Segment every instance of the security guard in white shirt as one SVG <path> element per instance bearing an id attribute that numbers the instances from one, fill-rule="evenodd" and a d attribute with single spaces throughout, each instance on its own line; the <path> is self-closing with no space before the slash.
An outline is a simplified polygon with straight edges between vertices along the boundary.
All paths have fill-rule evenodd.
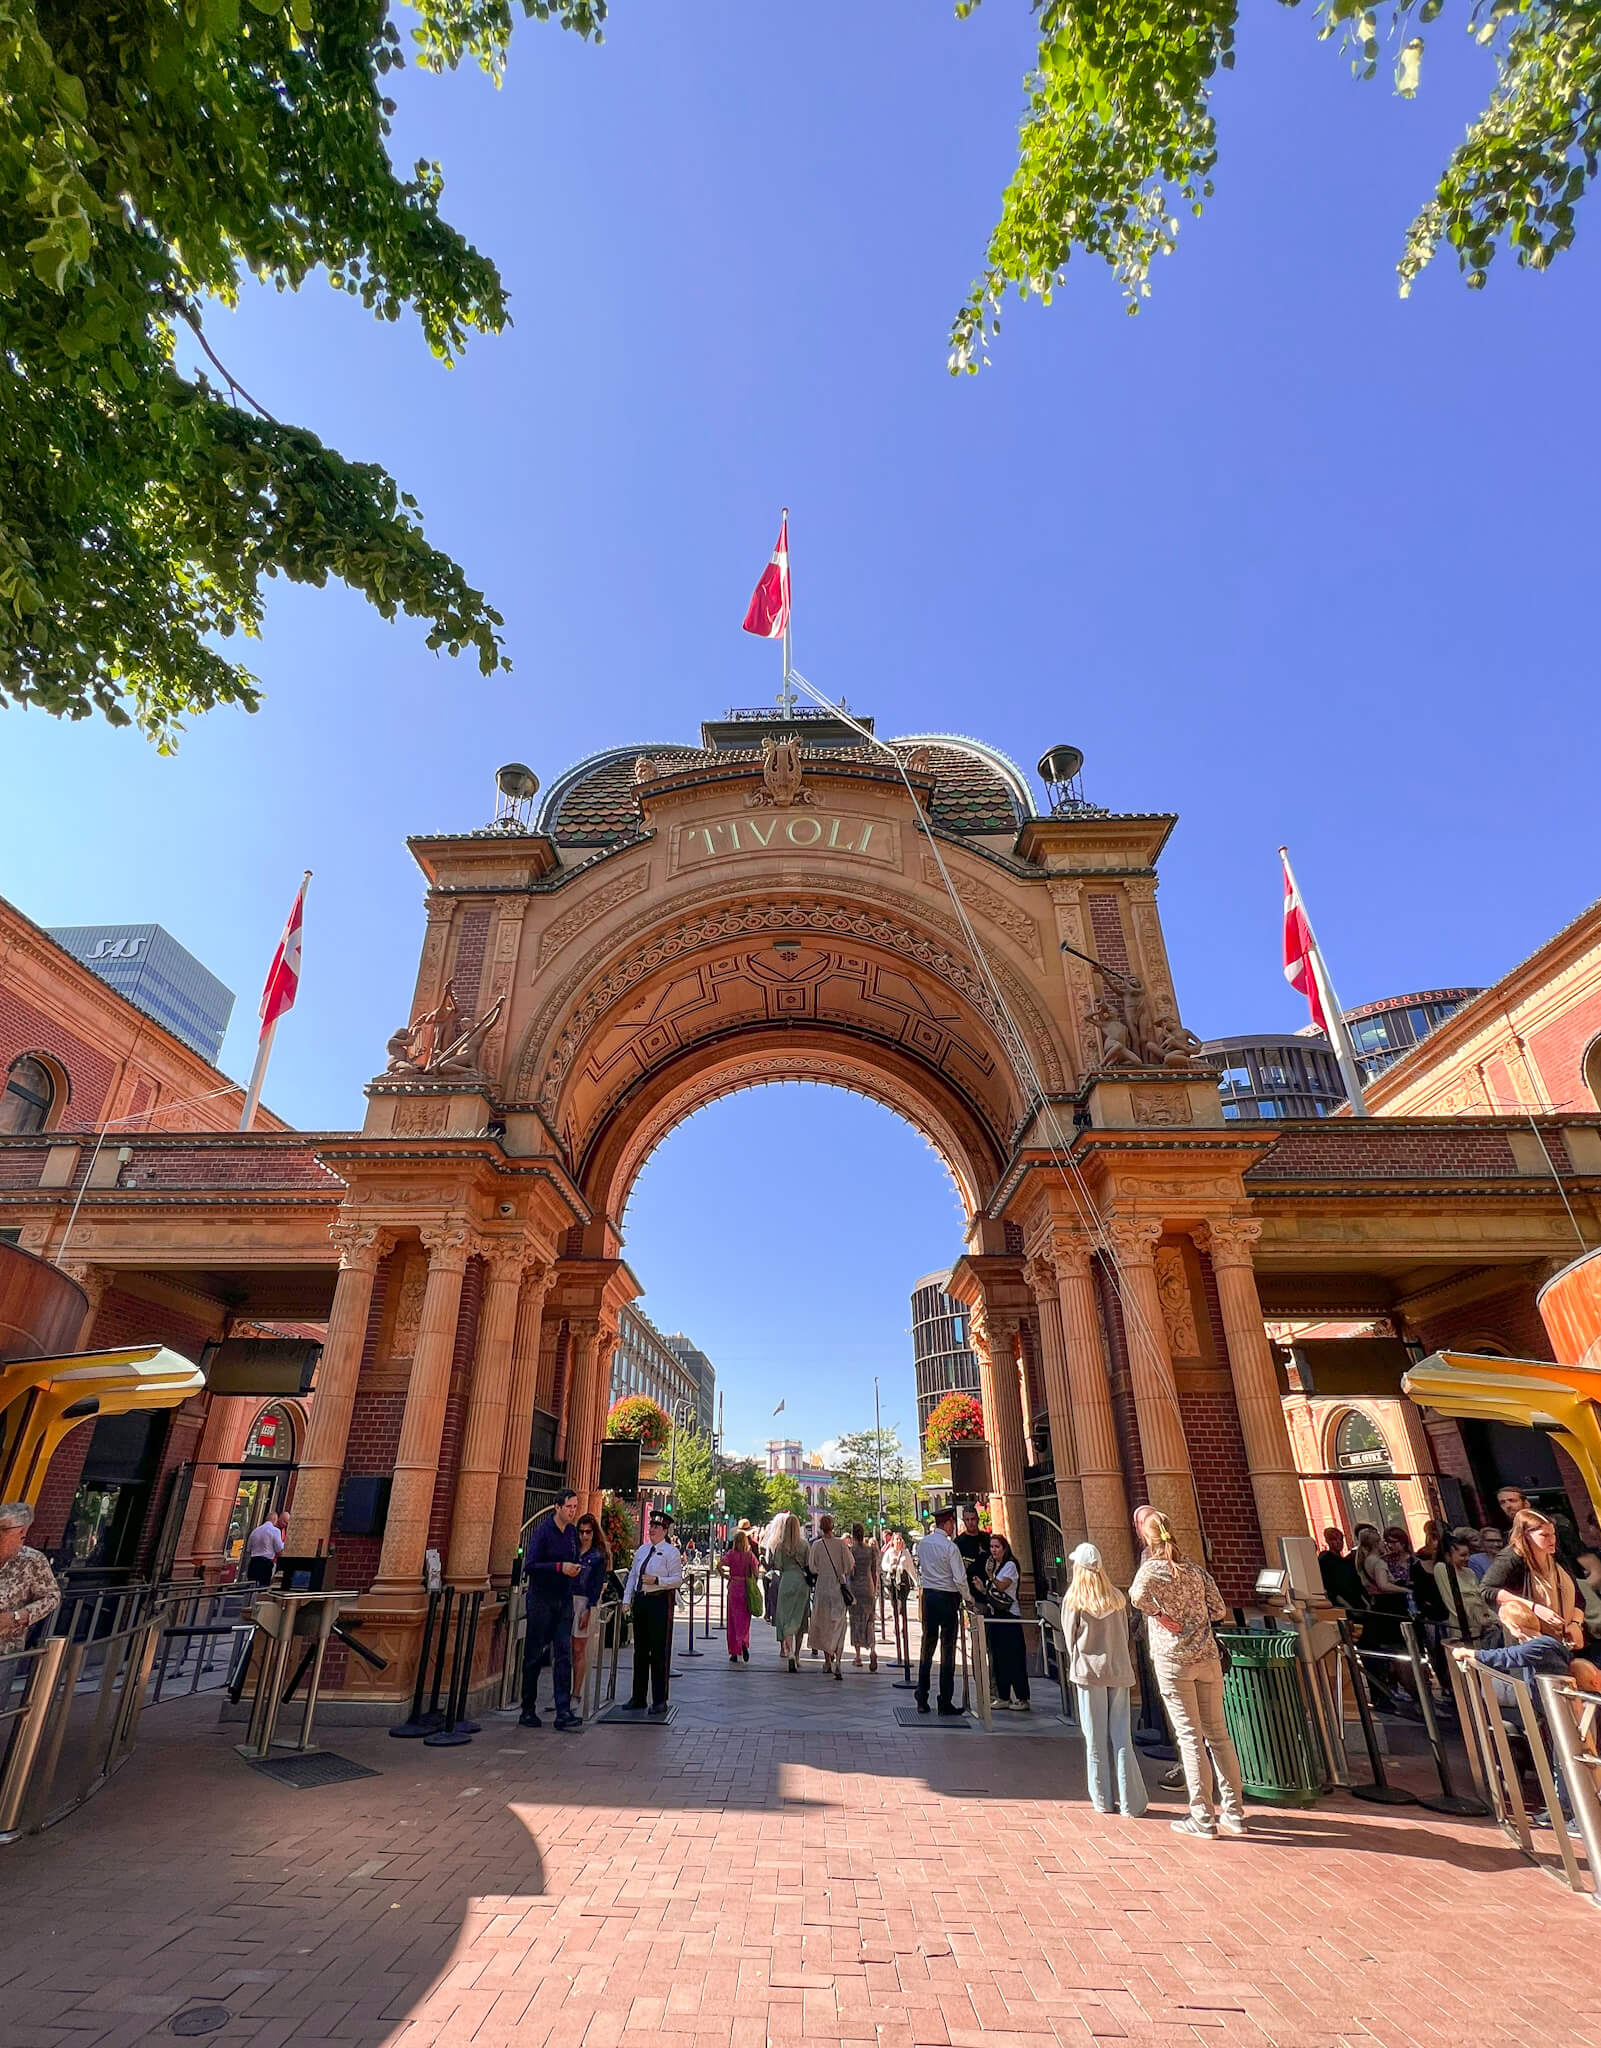
<path id="1" fill-rule="evenodd" d="M 937 1641 L 940 1651 L 938 1713 L 947 1716 L 961 1713 L 954 1703 L 955 1662 L 960 1611 L 969 1594 L 966 1564 L 952 1537 L 956 1511 L 948 1506 L 935 1510 L 934 1527 L 919 1541 L 915 1561 L 921 1587 L 922 1640 L 915 1696 L 918 1712 L 930 1713 L 930 1676 Z"/>
<path id="2" fill-rule="evenodd" d="M 650 1541 L 637 1547 L 624 1588 L 624 1603 L 632 1610 L 634 1637 L 634 1673 L 630 1709 L 645 1710 L 647 1678 L 649 1682 L 651 1715 L 666 1714 L 668 1703 L 671 1636 L 676 1592 L 683 1579 L 682 1556 L 670 1537 L 669 1517 L 656 1510 L 649 1518 Z"/>

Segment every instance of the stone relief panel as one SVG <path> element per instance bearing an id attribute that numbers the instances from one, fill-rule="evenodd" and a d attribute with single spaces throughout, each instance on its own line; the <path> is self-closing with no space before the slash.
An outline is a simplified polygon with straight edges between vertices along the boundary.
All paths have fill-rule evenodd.
<path id="1" fill-rule="evenodd" d="M 650 872 L 648 862 L 641 865 L 599 886 L 554 920 L 541 935 L 538 963 L 541 968 L 572 940 L 620 904 L 643 892 L 649 886 Z"/>
<path id="2" fill-rule="evenodd" d="M 997 891 L 972 878 L 952 875 L 958 896 L 967 912 L 1004 933 L 1039 965 L 1043 963 L 1039 925 L 1032 917 Z M 925 853 L 922 865 L 924 881 L 943 892 L 944 884 L 938 864 L 931 855 Z"/>
<path id="3" fill-rule="evenodd" d="M 396 1108 L 393 1127 L 395 1136 L 414 1136 L 439 1135 L 445 1131 L 450 1107 L 444 1100 L 437 1098 L 414 1098 L 400 1101 Z"/>
<path id="4" fill-rule="evenodd" d="M 1175 1246 L 1158 1246 L 1155 1253 L 1155 1265 L 1158 1291 L 1170 1352 L 1175 1359 L 1186 1359 L 1201 1356 L 1201 1347 L 1195 1319 L 1193 1303 L 1181 1249 Z"/>
<path id="5" fill-rule="evenodd" d="M 1193 1111 L 1187 1091 L 1177 1088 L 1135 1088 L 1131 1095 L 1132 1116 L 1135 1124 L 1156 1127 L 1188 1125 L 1193 1123 Z"/>

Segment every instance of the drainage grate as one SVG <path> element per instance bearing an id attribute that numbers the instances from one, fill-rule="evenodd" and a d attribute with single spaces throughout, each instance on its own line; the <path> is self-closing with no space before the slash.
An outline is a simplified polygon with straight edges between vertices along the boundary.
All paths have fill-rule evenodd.
<path id="1" fill-rule="evenodd" d="M 967 1715 L 941 1715 L 937 1713 L 922 1714 L 914 1705 L 897 1703 L 894 1709 L 896 1721 L 900 1726 L 922 1730 L 935 1730 L 948 1731 L 965 1729 L 973 1724 Z"/>
<path id="2" fill-rule="evenodd" d="M 218 2031 L 227 2025 L 231 2015 L 224 2005 L 199 2005 L 178 2013 L 169 2024 L 171 2033 L 178 2036 L 198 2036 Z"/>
<path id="3" fill-rule="evenodd" d="M 295 1789 L 306 1789 L 365 1778 L 379 1773 L 343 1757 L 327 1752 L 310 1752 L 263 1760 L 252 1760 L 252 1767 L 279 1782 Z"/>

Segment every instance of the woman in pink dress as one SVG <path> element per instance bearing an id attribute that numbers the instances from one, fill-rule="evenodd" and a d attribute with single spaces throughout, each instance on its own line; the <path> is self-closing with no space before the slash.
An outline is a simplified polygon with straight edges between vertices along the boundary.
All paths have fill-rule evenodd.
<path id="1" fill-rule="evenodd" d="M 748 1663 L 751 1617 L 748 1599 L 748 1586 L 760 1567 L 746 1531 L 742 1529 L 736 1533 L 733 1544 L 721 1561 L 720 1568 L 728 1577 L 727 1621 L 726 1630 L 730 1664 Z"/>

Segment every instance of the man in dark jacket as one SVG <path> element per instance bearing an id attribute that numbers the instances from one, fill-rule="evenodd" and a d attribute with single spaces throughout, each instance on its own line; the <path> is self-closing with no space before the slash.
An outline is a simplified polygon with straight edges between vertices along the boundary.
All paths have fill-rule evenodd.
<path id="1" fill-rule="evenodd" d="M 559 1496 L 551 1515 L 537 1524 L 525 1552 L 526 1626 L 521 1727 L 538 1727 L 537 1694 L 539 1673 L 548 1660 L 552 1665 L 557 1729 L 565 1731 L 582 1726 L 571 1706 L 573 1583 L 579 1572 L 579 1540 L 574 1526 L 578 1513 L 578 1495 L 570 1489 Z"/>
<path id="2" fill-rule="evenodd" d="M 1318 1563 L 1327 1598 L 1335 1604 L 1352 1607 L 1365 1605 L 1360 1582 L 1354 1563 L 1346 1552 L 1344 1532 L 1335 1526 L 1324 1529 L 1325 1547 L 1318 1553 Z"/>

